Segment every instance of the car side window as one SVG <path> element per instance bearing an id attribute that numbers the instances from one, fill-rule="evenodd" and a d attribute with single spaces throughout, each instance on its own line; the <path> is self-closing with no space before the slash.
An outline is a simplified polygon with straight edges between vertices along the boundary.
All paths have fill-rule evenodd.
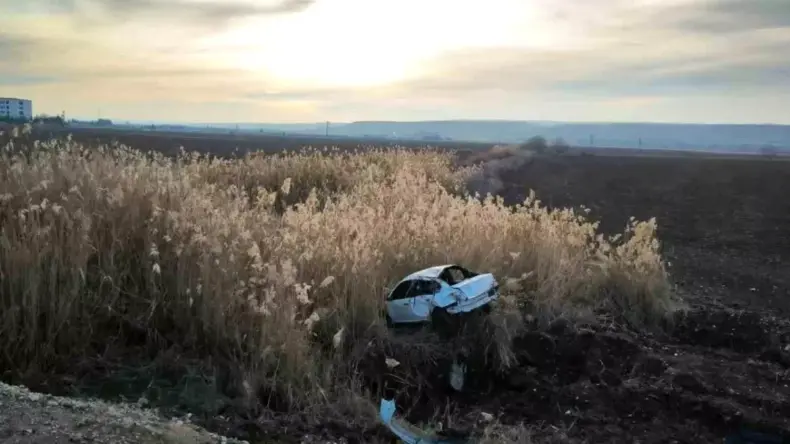
<path id="1" fill-rule="evenodd" d="M 440 290 L 440 286 L 437 282 L 429 280 L 418 280 L 414 282 L 414 285 L 409 292 L 409 297 L 412 297 L 426 295 L 430 295 L 434 294 Z"/>
<path id="2" fill-rule="evenodd" d="M 409 291 L 414 281 L 403 281 L 393 290 L 388 299 L 391 300 L 397 300 L 404 299 L 409 297 Z"/>

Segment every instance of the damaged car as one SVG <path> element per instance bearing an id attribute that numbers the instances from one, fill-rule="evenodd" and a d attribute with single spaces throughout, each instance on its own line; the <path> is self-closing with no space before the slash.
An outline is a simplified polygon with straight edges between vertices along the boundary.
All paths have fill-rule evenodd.
<path id="1" fill-rule="evenodd" d="M 449 264 L 431 267 L 412 273 L 404 278 L 388 293 L 386 301 L 386 319 L 388 325 L 409 324 L 432 322 L 442 322 L 454 316 L 479 310 L 486 311 L 490 310 L 491 304 L 499 298 L 499 285 L 492 273 L 476 273 L 456 264 Z"/>

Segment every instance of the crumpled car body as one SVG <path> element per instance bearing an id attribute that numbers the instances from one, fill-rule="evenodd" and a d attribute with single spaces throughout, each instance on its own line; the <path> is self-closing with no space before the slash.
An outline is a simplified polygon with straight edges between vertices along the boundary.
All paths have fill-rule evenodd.
<path id="1" fill-rule="evenodd" d="M 455 263 L 427 268 L 408 275 L 403 279 L 388 293 L 386 302 L 388 323 L 397 324 L 420 323 L 430 321 L 433 311 L 438 308 L 452 315 L 469 312 L 488 306 L 499 297 L 499 285 L 492 273 L 475 273 Z"/>

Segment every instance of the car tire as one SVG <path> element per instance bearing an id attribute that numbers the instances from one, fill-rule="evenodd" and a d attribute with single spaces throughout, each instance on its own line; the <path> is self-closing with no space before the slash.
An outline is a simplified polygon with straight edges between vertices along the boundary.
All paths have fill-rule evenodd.
<path id="1" fill-rule="evenodd" d="M 387 314 L 385 314 L 386 327 L 391 328 L 394 326 L 394 323 L 391 317 Z"/>

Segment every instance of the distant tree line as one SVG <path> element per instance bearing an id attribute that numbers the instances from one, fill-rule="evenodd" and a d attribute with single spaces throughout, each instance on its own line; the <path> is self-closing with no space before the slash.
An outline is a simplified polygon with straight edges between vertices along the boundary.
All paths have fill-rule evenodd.
<path id="1" fill-rule="evenodd" d="M 544 136 L 534 136 L 519 146 L 523 149 L 534 152 L 538 154 L 565 154 L 571 146 L 561 138 L 557 138 L 550 142 Z"/>
<path id="2" fill-rule="evenodd" d="M 62 126 L 66 126 L 67 124 L 65 117 L 65 115 L 60 115 L 52 116 L 45 114 L 41 114 L 36 116 L 32 119 L 32 124 L 46 124 Z"/>
<path id="3" fill-rule="evenodd" d="M 100 126 L 113 126 L 113 120 L 100 118 L 96 120 L 86 120 L 70 119 L 70 123 L 76 124 L 80 124 Z"/>
<path id="4" fill-rule="evenodd" d="M 0 116 L 0 122 L 4 123 L 21 124 L 30 122 L 31 121 L 27 118 L 21 117 L 16 117 L 4 115 Z"/>

